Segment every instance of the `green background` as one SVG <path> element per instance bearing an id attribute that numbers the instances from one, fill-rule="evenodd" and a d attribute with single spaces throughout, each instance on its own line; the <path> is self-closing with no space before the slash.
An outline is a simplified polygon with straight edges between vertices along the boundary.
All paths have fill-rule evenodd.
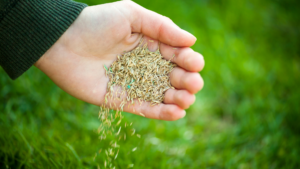
<path id="1" fill-rule="evenodd" d="M 299 60 L 300 48 L 300 21 L 299 2 L 290 0 L 283 1 L 275 0 L 253 0 L 249 1 L 227 0 L 135 0 L 142 6 L 169 17 L 182 28 L 194 34 L 198 40 L 192 48 L 205 56 L 206 65 L 201 74 L 205 82 L 203 90 L 197 94 L 197 99 L 194 105 L 188 108 L 186 118 L 173 122 L 168 122 L 153 120 L 125 113 L 125 121 L 132 122 L 136 131 L 142 135 L 140 139 L 136 137 L 128 137 L 126 142 L 122 142 L 119 157 L 114 163 L 119 168 L 126 168 L 130 164 L 134 164 L 134 168 L 142 169 L 159 168 L 189 168 L 238 168 L 242 169 L 253 168 L 300 168 L 300 64 Z M 45 75 L 36 68 L 32 68 L 15 81 L 10 80 L 1 67 L 0 70 L 0 168 L 97 168 L 98 163 L 103 168 L 103 153 L 98 154 L 97 158 L 93 161 L 96 152 L 101 148 L 105 148 L 107 143 L 99 141 L 98 135 L 95 131 L 100 124 L 98 117 L 99 108 L 75 99 L 60 89 Z M 109 2 L 104 0 L 80 0 L 90 5 Z M 130 151 L 133 147 L 138 147 L 135 152 Z"/>

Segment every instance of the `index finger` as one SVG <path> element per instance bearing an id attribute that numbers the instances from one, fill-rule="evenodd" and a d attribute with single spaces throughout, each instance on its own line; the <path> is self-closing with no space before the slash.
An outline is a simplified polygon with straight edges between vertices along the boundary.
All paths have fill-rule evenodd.
<path id="1" fill-rule="evenodd" d="M 131 24 L 132 32 L 137 33 L 141 33 L 154 39 L 156 39 L 160 41 L 161 42 L 174 46 L 187 47 L 191 46 L 195 43 L 196 39 L 193 35 L 177 26 L 172 20 L 166 17 L 154 12 L 144 8 L 141 6 L 131 1 L 122 1 L 124 4 L 125 2 L 129 9 L 130 8 L 132 12 L 128 15 L 129 20 Z"/>

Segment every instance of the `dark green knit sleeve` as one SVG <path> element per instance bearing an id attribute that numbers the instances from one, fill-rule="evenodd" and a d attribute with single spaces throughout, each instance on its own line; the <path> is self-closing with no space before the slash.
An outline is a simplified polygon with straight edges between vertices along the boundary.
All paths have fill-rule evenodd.
<path id="1" fill-rule="evenodd" d="M 69 0 L 4 0 L 0 6 L 0 64 L 10 77 L 10 78 L 15 79 L 31 67 L 61 36 L 75 20 L 81 12 L 87 5 Z"/>

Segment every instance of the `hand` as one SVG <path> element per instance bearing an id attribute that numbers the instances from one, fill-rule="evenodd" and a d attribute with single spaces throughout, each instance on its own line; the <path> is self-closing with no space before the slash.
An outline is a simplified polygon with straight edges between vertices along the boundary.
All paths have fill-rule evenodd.
<path id="1" fill-rule="evenodd" d="M 176 120 L 185 116 L 185 109 L 189 107 L 195 100 L 194 94 L 200 90 L 203 86 L 203 81 L 198 72 L 204 67 L 204 61 L 202 55 L 187 47 L 194 45 L 196 39 L 194 36 L 175 25 L 170 19 L 148 10 L 138 5 L 131 1 L 121 1 L 118 2 L 89 7 L 85 8 L 76 20 L 54 45 L 37 61 L 35 65 L 54 81 L 58 86 L 71 95 L 86 102 L 97 105 L 103 105 L 109 79 L 105 75 L 103 65 L 110 66 L 117 56 L 126 51 L 130 51 L 138 45 L 142 34 L 146 35 L 145 39 L 151 39 L 156 41 L 149 43 L 149 50 L 156 50 L 158 47 L 158 41 L 162 42 L 160 45 L 160 51 L 165 58 L 170 59 L 175 54 L 173 61 L 179 66 L 170 73 L 170 78 L 171 84 L 177 89 L 169 89 L 165 94 L 165 98 L 164 103 L 154 106 L 150 106 L 150 103 L 136 104 L 133 106 L 125 106 L 124 111 L 136 114 L 142 113 L 148 118 L 167 120 Z M 111 103 L 116 101 L 109 100 Z"/>

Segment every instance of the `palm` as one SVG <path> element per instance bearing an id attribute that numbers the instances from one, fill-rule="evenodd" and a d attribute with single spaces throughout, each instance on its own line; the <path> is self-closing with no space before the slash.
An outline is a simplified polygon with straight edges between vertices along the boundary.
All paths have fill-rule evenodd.
<path id="1" fill-rule="evenodd" d="M 109 66 L 116 58 L 118 54 L 131 50 L 138 45 L 141 35 L 138 33 L 131 34 L 135 31 L 129 18 L 132 10 L 122 8 L 123 2 L 118 3 L 108 4 L 93 7 L 89 7 L 84 10 L 73 24 L 46 54 L 42 58 L 43 64 L 37 63 L 37 66 L 47 74 L 57 85 L 68 93 L 77 98 L 92 104 L 99 105 L 103 104 L 107 86 L 108 79 L 105 75 L 103 65 Z M 151 108 L 148 103 L 144 103 L 141 107 L 137 105 L 129 107 L 125 106 L 123 110 L 137 114 L 144 113 L 146 117 L 160 119 L 171 120 L 181 118 L 184 114 L 183 109 L 190 105 L 194 98 L 192 94 L 198 91 L 201 87 L 201 80 L 197 79 L 195 74 L 186 72 L 184 69 L 178 68 L 171 73 L 174 74 L 181 74 L 181 76 L 171 76 L 171 83 L 179 90 L 167 91 L 166 96 L 165 103 Z M 170 46 L 162 44 L 160 48 L 165 57 L 170 57 L 174 54 L 180 55 L 180 52 L 188 49 L 174 49 Z M 188 87 L 180 82 L 184 73 L 195 78 L 191 80 L 196 82 L 195 87 Z M 157 41 L 150 44 L 150 48 L 155 49 L 158 47 Z M 181 94 L 185 100 L 176 99 L 174 93 Z M 109 102 L 119 104 L 114 101 L 110 100 Z M 49 67 L 53 69 L 47 69 Z"/>

